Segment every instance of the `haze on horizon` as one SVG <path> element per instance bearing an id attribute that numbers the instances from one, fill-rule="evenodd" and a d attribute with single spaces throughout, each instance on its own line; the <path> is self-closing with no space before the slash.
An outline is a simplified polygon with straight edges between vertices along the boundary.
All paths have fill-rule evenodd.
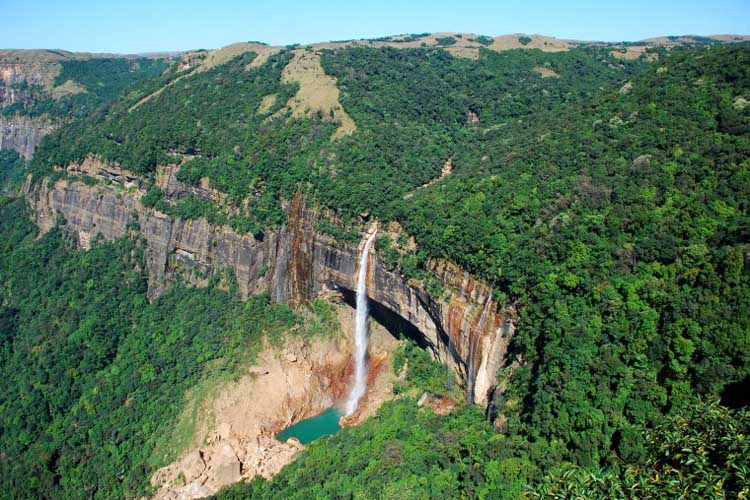
<path id="1" fill-rule="evenodd" d="M 339 0 L 323 1 L 280 0 L 271 5 L 267 2 L 221 0 L 209 2 L 195 0 L 151 2 L 144 0 L 134 0 L 122 5 L 84 0 L 73 2 L 57 2 L 50 0 L 8 0 L 4 2 L 0 47 L 20 49 L 45 48 L 92 52 L 137 53 L 217 48 L 235 42 L 256 40 L 275 45 L 316 42 L 422 32 L 468 32 L 492 36 L 510 33 L 534 33 L 568 39 L 614 41 L 634 41 L 655 36 L 676 35 L 750 34 L 750 3 L 743 0 L 669 0 L 661 2 L 638 0 L 605 2 L 589 0 L 563 2 L 548 0 L 533 2 L 513 0 L 494 1 L 484 0 L 460 4 L 443 0 L 404 2 L 389 0 L 364 5 Z"/>

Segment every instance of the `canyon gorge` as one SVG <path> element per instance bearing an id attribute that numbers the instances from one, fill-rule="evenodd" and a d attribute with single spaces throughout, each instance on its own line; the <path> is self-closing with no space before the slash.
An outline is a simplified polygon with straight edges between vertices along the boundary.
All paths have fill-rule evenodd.
<path id="1" fill-rule="evenodd" d="M 268 291 L 273 301 L 300 305 L 330 291 L 340 294 L 347 303 L 354 306 L 360 245 L 338 241 L 315 230 L 315 222 L 321 215 L 315 208 L 307 207 L 303 196 L 298 194 L 285 205 L 288 224 L 266 232 L 260 240 L 248 234 L 238 234 L 227 226 L 210 225 L 205 219 L 182 220 L 142 206 L 139 200 L 144 194 L 135 175 L 92 159 L 67 167 L 68 178 L 52 182 L 27 180 L 23 191 L 33 210 L 36 222 L 43 232 L 53 227 L 61 214 L 80 248 L 87 249 L 98 236 L 108 240 L 120 238 L 136 227 L 146 242 L 146 262 L 150 296 L 158 296 L 177 277 L 198 285 L 205 284 L 210 276 L 227 269 L 233 270 L 242 296 Z M 429 262 L 429 271 L 441 282 L 442 294 L 432 296 L 420 282 L 405 279 L 397 270 L 389 269 L 373 250 L 366 276 L 372 316 L 395 333 L 411 337 L 441 362 L 451 367 L 462 380 L 472 380 L 472 391 L 466 396 L 481 406 L 486 405 L 496 386 L 496 372 L 506 361 L 507 348 L 515 329 L 516 312 L 510 304 L 500 304 L 493 300 L 491 286 L 467 273 L 451 262 L 435 259 Z M 159 179 L 164 192 L 175 197 L 197 190 L 178 181 L 174 169 L 164 167 Z M 76 178 L 80 175 L 99 180 L 99 184 L 85 183 Z"/>
<path id="2" fill-rule="evenodd" d="M 748 427 L 750 252 L 747 239 L 750 141 L 750 53 L 747 36 L 673 36 L 630 42 L 585 42 L 522 33 L 494 36 L 443 31 L 281 46 L 246 40 L 222 48 L 129 55 L 0 49 L 0 418 L 0 491 L 12 498 L 131 498 L 165 500 L 261 498 L 569 498 L 674 497 L 687 490 L 701 498 L 745 496 Z"/>

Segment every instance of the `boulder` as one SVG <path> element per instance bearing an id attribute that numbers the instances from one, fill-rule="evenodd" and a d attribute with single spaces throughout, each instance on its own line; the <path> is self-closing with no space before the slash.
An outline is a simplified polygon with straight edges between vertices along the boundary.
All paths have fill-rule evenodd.
<path id="1" fill-rule="evenodd" d="M 215 492 L 210 489 L 196 481 L 197 482 L 192 482 L 184 486 L 177 490 L 175 498 L 182 500 L 191 500 L 203 498 L 210 496 Z"/>
<path id="2" fill-rule="evenodd" d="M 188 483 L 202 474 L 206 467 L 201 452 L 198 450 L 194 450 L 183 459 L 180 464 L 180 470 L 185 479 Z"/>
<path id="3" fill-rule="evenodd" d="M 635 167 L 644 167 L 648 166 L 653 158 L 653 156 L 649 154 L 642 154 L 644 155 L 640 155 L 633 160 L 632 165 Z"/>
<path id="4" fill-rule="evenodd" d="M 209 472 L 209 482 L 218 489 L 224 486 L 238 482 L 241 477 L 241 464 L 233 448 L 228 443 L 224 443 L 218 446 L 211 461 L 211 469 Z"/>

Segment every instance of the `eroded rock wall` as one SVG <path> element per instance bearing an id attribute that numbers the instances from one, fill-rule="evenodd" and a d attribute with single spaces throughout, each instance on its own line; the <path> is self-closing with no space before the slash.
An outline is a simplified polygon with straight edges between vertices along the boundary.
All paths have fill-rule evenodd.
<path id="1" fill-rule="evenodd" d="M 33 184 L 28 179 L 24 189 L 42 232 L 54 227 L 58 213 L 66 219 L 68 229 L 74 233 L 81 248 L 89 248 L 93 239 L 99 235 L 109 240 L 121 237 L 136 226 L 146 241 L 146 264 L 149 277 L 149 292 L 152 297 L 161 293 L 178 275 L 190 282 L 203 286 L 212 275 L 228 269 L 233 270 L 242 296 L 267 291 L 274 301 L 302 304 L 328 289 L 354 291 L 361 248 L 357 245 L 338 242 L 313 230 L 318 213 L 305 207 L 302 195 L 294 197 L 287 206 L 288 224 L 269 232 L 260 241 L 251 235 L 239 235 L 227 226 L 214 226 L 203 219 L 187 220 L 176 219 L 139 204 L 144 191 L 129 173 L 99 164 L 68 166 L 70 174 L 84 173 L 106 183 L 90 185 L 74 180 L 61 180 L 52 185 L 45 181 Z M 443 284 L 444 292 L 440 297 L 431 296 L 419 283 L 408 281 L 396 271 L 388 269 L 374 251 L 370 255 L 367 290 L 370 298 L 414 327 L 437 359 L 450 366 L 469 382 L 471 399 L 483 405 L 495 384 L 495 372 L 503 365 L 508 344 L 514 332 L 515 314 L 513 308 L 492 300 L 490 287 L 450 262 L 432 261 L 429 268 Z M 182 188 L 172 179 L 172 191 L 178 196 Z"/>
<path id="2" fill-rule="evenodd" d="M 0 53 L 0 109 L 16 104 L 27 106 L 33 105 L 36 99 L 35 94 L 31 89 L 50 85 L 59 70 L 59 64 L 52 62 L 26 60 L 23 57 Z M 30 159 L 36 147 L 44 136 L 53 131 L 57 126 L 47 117 L 34 117 L 18 114 L 9 116 L 0 115 L 0 150 L 14 150 L 27 159 Z"/>
<path id="3" fill-rule="evenodd" d="M 38 117 L 20 116 L 19 115 L 10 117 L 0 116 L 0 150 L 14 150 L 26 159 L 30 159 L 36 147 L 44 136 L 52 132 L 57 127 L 51 121 L 45 118 Z"/>

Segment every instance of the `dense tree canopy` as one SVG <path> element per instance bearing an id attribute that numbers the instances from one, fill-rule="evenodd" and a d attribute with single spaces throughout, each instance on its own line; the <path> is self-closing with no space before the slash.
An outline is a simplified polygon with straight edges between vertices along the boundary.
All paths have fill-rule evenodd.
<path id="1" fill-rule="evenodd" d="M 24 171 L 24 163 L 22 158 L 13 150 L 2 150 L 0 153 L 0 195 L 6 195 L 15 194 L 20 188 L 23 181 Z"/>

